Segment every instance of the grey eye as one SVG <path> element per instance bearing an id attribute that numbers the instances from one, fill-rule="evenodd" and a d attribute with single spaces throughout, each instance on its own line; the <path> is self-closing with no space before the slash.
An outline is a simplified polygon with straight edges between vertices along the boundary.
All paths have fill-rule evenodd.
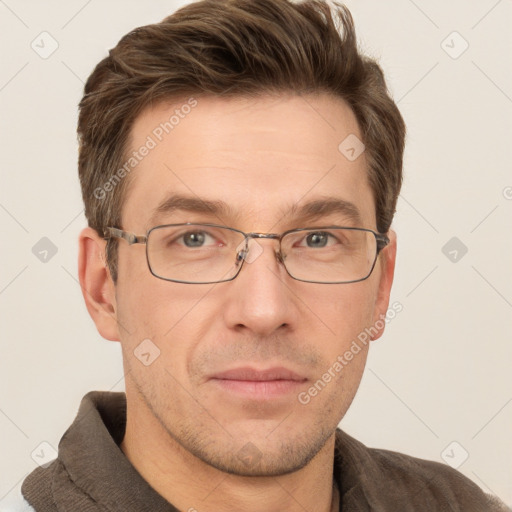
<path id="1" fill-rule="evenodd" d="M 316 232 L 308 235 L 306 238 L 307 245 L 310 247 L 325 247 L 327 244 L 329 236 L 329 234 L 324 232 Z"/>
<path id="2" fill-rule="evenodd" d="M 190 232 L 183 235 L 183 240 L 185 245 L 189 247 L 199 247 L 203 245 L 206 237 L 204 232 Z"/>

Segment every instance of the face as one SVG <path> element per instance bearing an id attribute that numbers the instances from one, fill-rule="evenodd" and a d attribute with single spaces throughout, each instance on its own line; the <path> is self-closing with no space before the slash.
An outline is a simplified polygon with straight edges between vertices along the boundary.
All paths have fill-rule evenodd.
<path id="1" fill-rule="evenodd" d="M 364 329 L 371 326 L 386 312 L 392 269 L 385 261 L 394 244 L 384 250 L 369 280 L 348 284 L 315 284 L 293 280 L 276 257 L 277 240 L 258 239 L 258 254 L 250 263 L 246 261 L 236 280 L 215 284 L 187 284 L 164 281 L 153 276 L 147 266 L 144 245 L 130 245 L 119 239 L 119 266 L 115 310 L 123 352 L 129 408 L 137 414 L 152 415 L 170 438 L 188 453 L 221 470 L 242 475 L 279 475 L 304 467 L 330 439 L 354 397 L 363 372 L 368 346 L 361 344 L 349 362 L 343 356 Z M 376 228 L 374 201 L 367 179 L 365 154 L 351 162 L 337 148 L 350 133 L 362 138 L 355 117 L 345 103 L 328 95 L 228 99 L 198 97 L 193 108 L 180 110 L 179 120 L 168 134 L 160 128 L 180 105 L 159 104 L 143 112 L 134 124 L 131 142 L 132 151 L 146 144 L 150 135 L 155 143 L 132 172 L 122 213 L 123 229 L 141 236 L 156 225 L 191 222 L 221 224 L 247 232 L 281 233 L 289 229 L 330 225 Z M 324 209 L 309 217 L 300 214 L 306 203 L 328 200 L 350 203 L 360 216 L 358 222 L 342 209 Z M 144 347 L 152 362 L 146 366 L 135 356 L 143 340 L 149 340 Z M 167 199 L 182 196 L 178 207 L 154 213 Z M 202 211 L 201 200 L 225 207 Z"/>

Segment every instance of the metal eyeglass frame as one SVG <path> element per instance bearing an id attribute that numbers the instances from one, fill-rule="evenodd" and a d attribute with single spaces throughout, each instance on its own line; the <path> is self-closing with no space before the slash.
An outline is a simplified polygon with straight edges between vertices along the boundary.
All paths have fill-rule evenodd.
<path id="1" fill-rule="evenodd" d="M 103 237 L 106 241 L 112 238 L 117 238 L 126 240 L 129 245 L 138 244 L 146 244 L 146 261 L 151 274 L 157 278 L 167 281 L 189 284 L 214 284 L 222 282 L 226 282 L 234 280 L 239 274 L 243 266 L 247 252 L 249 239 L 274 239 L 279 241 L 279 250 L 276 254 L 277 259 L 284 267 L 290 277 L 298 281 L 319 284 L 348 284 L 363 281 L 369 278 L 372 273 L 376 263 L 379 253 L 390 243 L 390 239 L 384 234 L 365 228 L 337 226 L 326 226 L 292 229 L 286 231 L 281 234 L 269 233 L 246 233 L 240 230 L 226 226 L 208 223 L 199 223 L 187 222 L 189 223 L 168 224 L 155 226 L 147 231 L 146 235 L 136 235 L 118 228 L 112 227 L 106 228 L 110 236 Z M 239 233 L 244 236 L 246 242 L 245 249 L 240 251 L 236 254 L 236 261 L 241 263 L 235 275 L 227 279 L 214 281 L 192 282 L 162 277 L 154 272 L 151 266 L 149 258 L 147 241 L 151 232 L 157 229 L 168 227 L 183 226 L 189 225 L 222 228 Z M 281 241 L 283 237 L 293 232 L 307 231 L 308 230 L 340 229 L 369 232 L 375 236 L 376 242 L 376 254 L 372 265 L 367 275 L 363 278 L 349 281 L 336 281 L 330 282 L 306 280 L 295 277 L 289 271 L 285 264 L 281 250 Z"/>

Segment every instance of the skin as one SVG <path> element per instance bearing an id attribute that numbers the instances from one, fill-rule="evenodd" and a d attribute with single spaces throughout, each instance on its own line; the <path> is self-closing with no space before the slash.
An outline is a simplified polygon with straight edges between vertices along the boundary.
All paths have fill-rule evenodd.
<path id="1" fill-rule="evenodd" d="M 164 281 L 149 274 L 143 245 L 131 245 L 119 239 L 119 277 L 114 285 L 104 261 L 105 242 L 89 227 L 80 234 L 79 276 L 87 307 L 102 337 L 122 343 L 128 409 L 126 432 L 121 448 L 133 465 L 155 490 L 181 510 L 252 511 L 330 511 L 333 495 L 334 432 L 357 392 L 367 356 L 367 345 L 307 406 L 298 402 L 297 393 L 309 389 L 363 331 L 386 314 L 394 271 L 396 248 L 395 234 L 390 230 L 391 243 L 381 254 L 370 278 L 359 283 L 331 285 L 300 282 L 292 279 L 275 257 L 276 240 L 257 240 L 263 253 L 244 266 L 236 279 L 226 283 L 193 285 Z M 180 210 L 158 218 L 158 224 L 181 222 L 214 222 L 249 232 L 280 232 L 305 225 L 288 213 L 292 206 L 328 196 L 351 201 L 360 212 L 362 227 L 376 230 L 374 199 L 367 180 L 365 153 L 351 163 L 337 148 L 350 133 L 362 138 L 355 116 L 345 102 L 326 94 L 314 95 L 223 99 L 198 96 L 198 105 L 133 169 L 122 213 L 122 228 L 141 236 L 151 227 L 150 218 L 155 207 L 170 193 L 228 202 L 232 210 L 217 216 Z M 209 377 L 214 373 L 243 366 L 261 370 L 277 366 L 291 369 L 303 378 L 289 393 L 267 398 L 233 392 Z M 171 115 L 177 104 L 165 103 L 143 111 L 132 128 L 131 148 L 140 148 L 154 128 Z M 160 356 L 147 366 L 134 356 L 134 349 L 147 337 L 160 349 Z M 311 224 L 346 224 L 350 221 L 339 214 L 330 214 Z"/>

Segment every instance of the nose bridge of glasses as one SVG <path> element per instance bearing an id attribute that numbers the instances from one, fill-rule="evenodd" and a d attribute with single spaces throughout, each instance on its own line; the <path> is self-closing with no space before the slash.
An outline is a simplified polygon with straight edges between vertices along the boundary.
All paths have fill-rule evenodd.
<path id="1" fill-rule="evenodd" d="M 263 247 L 254 239 L 271 239 L 281 241 L 282 235 L 271 233 L 258 233 L 252 232 L 250 233 L 246 233 L 244 240 L 237 248 L 237 259 L 240 260 L 242 259 L 249 263 L 251 263 L 263 253 Z M 283 260 L 280 248 L 274 251 L 278 261 L 282 263 Z"/>
<path id="2" fill-rule="evenodd" d="M 246 239 L 263 239 L 267 238 L 268 239 L 273 239 L 280 240 L 282 236 L 282 235 L 277 234 L 273 233 L 260 233 L 252 232 L 246 234 Z"/>

